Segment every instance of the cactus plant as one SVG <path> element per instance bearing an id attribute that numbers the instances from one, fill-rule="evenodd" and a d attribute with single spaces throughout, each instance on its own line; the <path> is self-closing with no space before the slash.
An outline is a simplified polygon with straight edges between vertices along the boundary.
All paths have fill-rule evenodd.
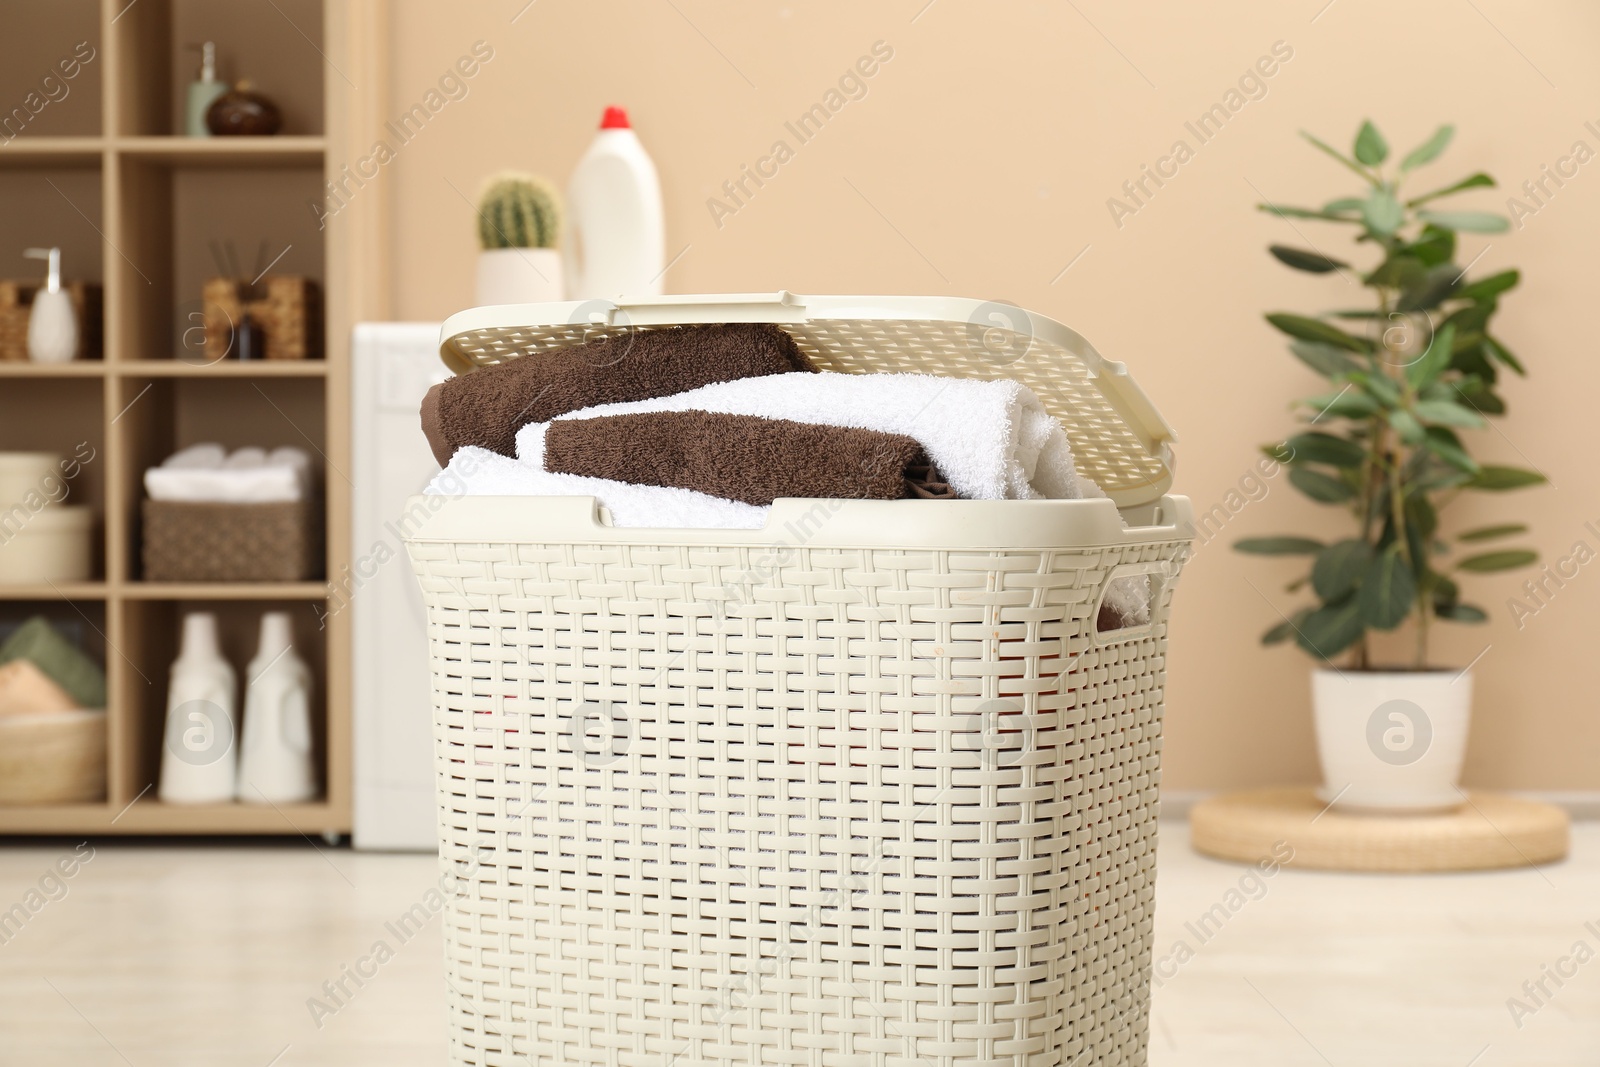
<path id="1" fill-rule="evenodd" d="M 563 216 L 559 194 L 549 182 L 535 175 L 519 172 L 504 172 L 489 179 L 480 197 L 478 215 L 479 240 L 483 249 L 514 248 L 549 248 L 558 245 Z"/>

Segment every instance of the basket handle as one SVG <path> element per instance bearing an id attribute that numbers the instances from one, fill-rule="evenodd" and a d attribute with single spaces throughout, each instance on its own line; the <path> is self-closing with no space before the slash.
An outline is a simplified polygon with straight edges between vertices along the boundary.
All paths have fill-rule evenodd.
<path id="1" fill-rule="evenodd" d="M 1175 575 L 1176 567 L 1171 561 L 1159 560 L 1150 562 L 1118 565 L 1111 568 L 1100 588 L 1091 617 L 1096 623 L 1091 632 L 1093 645 L 1100 646 L 1146 636 L 1154 631 L 1156 606 L 1163 595 L 1166 583 Z M 1097 623 L 1100 612 L 1112 584 L 1122 578 L 1147 575 L 1150 582 L 1150 620 L 1142 624 L 1101 631 Z"/>

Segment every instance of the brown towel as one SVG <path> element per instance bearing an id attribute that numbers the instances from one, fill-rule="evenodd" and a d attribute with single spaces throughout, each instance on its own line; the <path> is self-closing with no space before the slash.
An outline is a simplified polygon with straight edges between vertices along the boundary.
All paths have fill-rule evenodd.
<path id="1" fill-rule="evenodd" d="M 912 437 L 862 429 L 831 427 L 762 417 L 691 410 L 624 414 L 586 419 L 559 419 L 549 424 L 544 439 L 544 462 L 546 470 L 640 484 L 677 487 L 760 506 L 769 505 L 778 497 L 897 499 L 911 496 L 952 499 L 956 496 L 927 459 L 922 446 Z"/>
<path id="2" fill-rule="evenodd" d="M 421 405 L 421 424 L 437 462 L 444 466 L 461 446 L 476 445 L 507 456 L 515 456 L 515 432 L 526 424 L 598 404 L 636 401 L 677 394 L 703 385 L 751 377 L 816 369 L 782 329 L 767 323 L 736 323 L 644 330 L 595 342 L 531 354 L 447 380 L 429 390 Z"/>

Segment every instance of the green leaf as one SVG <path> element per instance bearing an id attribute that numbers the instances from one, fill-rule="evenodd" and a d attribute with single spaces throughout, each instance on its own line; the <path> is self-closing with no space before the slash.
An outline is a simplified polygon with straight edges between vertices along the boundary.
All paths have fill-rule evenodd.
<path id="1" fill-rule="evenodd" d="M 1443 461 L 1464 472 L 1475 475 L 1481 470 L 1479 466 L 1464 449 L 1456 435 L 1445 427 L 1433 426 L 1426 429 L 1426 447 Z"/>
<path id="2" fill-rule="evenodd" d="M 1338 604 L 1324 605 L 1307 615 L 1300 623 L 1296 639 L 1299 646 L 1308 652 L 1325 660 L 1330 659 L 1354 645 L 1362 636 L 1365 629 L 1356 598 L 1351 597 Z"/>
<path id="3" fill-rule="evenodd" d="M 1332 545 L 1319 554 L 1313 566 L 1311 575 L 1313 588 L 1321 599 L 1327 602 L 1337 601 L 1355 588 L 1372 557 L 1372 547 L 1364 539 L 1347 539 Z"/>
<path id="4" fill-rule="evenodd" d="M 1482 187 L 1494 187 L 1496 183 L 1492 177 L 1482 172 L 1478 172 L 1449 186 L 1441 188 L 1412 199 L 1407 202 L 1407 206 L 1414 208 L 1438 198 L 1473 188 Z"/>
<path id="5" fill-rule="evenodd" d="M 1311 144 L 1329 156 L 1361 177 L 1370 184 L 1377 184 L 1376 179 L 1355 161 L 1344 155 L 1324 142 L 1305 131 L 1300 131 L 1302 136 Z"/>
<path id="6" fill-rule="evenodd" d="M 1370 343 L 1347 333 L 1337 327 L 1313 318 L 1287 313 L 1271 313 L 1265 316 L 1268 322 L 1283 333 L 1298 339 L 1325 343 L 1348 351 L 1364 353 L 1371 350 Z"/>
<path id="7" fill-rule="evenodd" d="M 1362 620 L 1369 627 L 1380 630 L 1391 630 L 1405 620 L 1416 600 L 1416 581 L 1411 569 L 1395 548 L 1373 557 L 1361 577 L 1358 598 Z"/>
<path id="8" fill-rule="evenodd" d="M 1385 374 L 1360 371 L 1351 375 L 1351 380 L 1355 382 L 1386 407 L 1397 407 L 1401 400 L 1399 389 Z"/>
<path id="9" fill-rule="evenodd" d="M 1452 263 L 1442 263 L 1429 268 L 1421 278 L 1404 290 L 1396 306 L 1398 311 L 1409 312 L 1434 308 L 1451 296 L 1460 275 L 1458 268 Z"/>
<path id="10" fill-rule="evenodd" d="M 1469 488 L 1492 491 L 1501 491 L 1543 484 L 1548 480 L 1543 475 L 1535 471 L 1505 466 L 1483 466 L 1470 481 L 1466 483 Z"/>
<path id="11" fill-rule="evenodd" d="M 1480 415 L 1472 410 L 1449 401 L 1419 401 L 1413 409 L 1418 417 L 1429 423 L 1475 429 L 1484 427 L 1487 421 Z"/>
<path id="12" fill-rule="evenodd" d="M 1365 393 L 1348 386 L 1346 389 L 1336 394 L 1327 394 L 1307 399 L 1301 402 L 1317 411 L 1317 415 L 1312 418 L 1313 423 L 1327 416 L 1341 417 L 1359 420 L 1369 418 L 1380 410 L 1378 403 Z"/>
<path id="13" fill-rule="evenodd" d="M 1450 364 L 1455 331 L 1453 325 L 1447 324 L 1433 335 L 1427 348 L 1421 357 L 1407 367 L 1405 372 L 1407 379 L 1414 388 L 1423 389 L 1435 382 Z"/>
<path id="14" fill-rule="evenodd" d="M 1448 145 L 1453 137 L 1454 127 L 1447 124 L 1439 127 L 1429 139 L 1414 149 L 1404 157 L 1400 165 L 1402 172 L 1408 171 L 1432 161 L 1440 155 Z"/>
<path id="15" fill-rule="evenodd" d="M 1458 334 L 1454 347 L 1451 366 L 1462 372 L 1463 376 L 1476 378 L 1487 386 L 1495 382 L 1498 375 L 1497 367 L 1490 360 L 1482 343 L 1482 335 L 1469 333 L 1464 335 Z"/>
<path id="16" fill-rule="evenodd" d="M 1256 204 L 1257 209 L 1281 218 L 1293 218 L 1316 219 L 1328 221 L 1349 222 L 1358 222 L 1358 219 L 1343 216 L 1326 211 L 1266 203 Z"/>
<path id="17" fill-rule="evenodd" d="M 1303 467 L 1294 467 L 1289 474 L 1289 480 L 1293 486 L 1312 499 L 1324 503 L 1340 503 L 1350 499 L 1356 495 L 1356 490 L 1347 483 L 1322 472 Z"/>
<path id="18" fill-rule="evenodd" d="M 1390 423 L 1404 443 L 1414 446 L 1423 442 L 1427 433 L 1420 421 L 1409 411 L 1401 409 L 1392 412 L 1389 417 Z"/>
<path id="19" fill-rule="evenodd" d="M 1310 614 L 1312 609 L 1308 608 L 1302 608 L 1286 619 L 1266 631 L 1261 638 L 1261 643 L 1268 646 L 1280 643 L 1294 636 L 1300 623 Z"/>
<path id="20" fill-rule="evenodd" d="M 1527 549 L 1509 549 L 1485 553 L 1465 558 L 1459 561 L 1456 566 L 1458 570 L 1478 573 L 1496 572 L 1526 566 L 1537 561 L 1538 557 L 1537 552 Z"/>
<path id="21" fill-rule="evenodd" d="M 1525 376 L 1526 372 L 1520 361 L 1495 338 L 1484 336 L 1483 345 L 1487 352 L 1519 375 Z"/>
<path id="22" fill-rule="evenodd" d="M 1342 349 L 1321 342 L 1301 340 L 1295 340 L 1290 343 L 1290 348 L 1294 355 L 1316 372 L 1328 378 L 1337 378 L 1359 370 L 1361 366 Z"/>
<path id="23" fill-rule="evenodd" d="M 1387 143 L 1372 122 L 1368 120 L 1363 122 L 1354 143 L 1354 153 L 1357 161 L 1368 166 L 1375 166 L 1382 163 L 1387 158 L 1388 152 Z"/>
<path id="24" fill-rule="evenodd" d="M 1410 253 L 1425 265 L 1430 267 L 1452 261 L 1454 257 L 1456 245 L 1456 237 L 1453 231 L 1431 226 L 1425 226 L 1419 239 L 1409 245 Z"/>
<path id="25" fill-rule="evenodd" d="M 1420 259 L 1410 253 L 1397 253 L 1388 257 L 1363 279 L 1364 283 L 1369 286 L 1378 286 L 1396 289 L 1404 289 L 1416 286 L 1425 278 L 1427 267 Z"/>
<path id="26" fill-rule="evenodd" d="M 1292 463 L 1318 463 L 1338 467 L 1358 467 L 1366 460 L 1366 450 L 1358 443 L 1322 432 L 1304 432 L 1289 438 L 1285 443 L 1290 452 Z"/>
<path id="27" fill-rule="evenodd" d="M 1525 524 L 1517 523 L 1508 523 L 1481 527 L 1455 535 L 1457 540 L 1465 542 L 1478 542 L 1527 532 L 1528 528 Z"/>
<path id="28" fill-rule="evenodd" d="M 1429 557 L 1429 544 L 1437 525 L 1437 513 L 1425 493 L 1417 493 L 1406 498 L 1404 508 L 1405 512 L 1407 548 L 1414 578 L 1420 572 L 1426 574 Z"/>
<path id="29" fill-rule="evenodd" d="M 1345 214 L 1359 211 L 1363 202 L 1361 198 L 1338 198 L 1325 204 L 1322 211 L 1326 213 L 1337 214 Z"/>
<path id="30" fill-rule="evenodd" d="M 1487 621 L 1487 614 L 1483 609 L 1469 604 L 1456 602 L 1445 604 L 1435 604 L 1434 610 L 1437 617 L 1451 621 L 1466 623 L 1479 623 Z"/>
<path id="31" fill-rule="evenodd" d="M 1516 286 L 1520 280 L 1520 272 L 1514 268 L 1479 280 L 1463 287 L 1454 295 L 1459 299 L 1478 301 L 1489 299 Z"/>
<path id="32" fill-rule="evenodd" d="M 1253 554 L 1277 556 L 1286 555 L 1314 555 L 1321 552 L 1324 547 L 1323 543 L 1312 539 L 1288 536 L 1275 536 L 1271 537 L 1249 538 L 1238 540 L 1233 546 L 1236 551 Z"/>
<path id="33" fill-rule="evenodd" d="M 1313 273 L 1327 273 L 1349 266 L 1345 262 L 1328 257 L 1317 252 L 1303 250 L 1287 246 L 1274 244 L 1269 246 L 1269 252 L 1281 262 L 1292 268 Z"/>
<path id="34" fill-rule="evenodd" d="M 1471 408 L 1481 414 L 1506 414 L 1506 402 L 1486 389 L 1474 394 L 1461 394 L 1461 401 Z"/>
<path id="35" fill-rule="evenodd" d="M 1367 226 L 1374 232 L 1386 236 L 1394 233 L 1404 221 L 1404 209 L 1389 190 L 1376 187 L 1363 204 L 1362 214 Z"/>
<path id="36" fill-rule="evenodd" d="M 1417 216 L 1427 222 L 1438 227 L 1455 231 L 1490 234 L 1505 232 L 1509 227 L 1509 221 L 1503 216 L 1497 214 L 1484 212 L 1444 212 L 1420 211 Z"/>

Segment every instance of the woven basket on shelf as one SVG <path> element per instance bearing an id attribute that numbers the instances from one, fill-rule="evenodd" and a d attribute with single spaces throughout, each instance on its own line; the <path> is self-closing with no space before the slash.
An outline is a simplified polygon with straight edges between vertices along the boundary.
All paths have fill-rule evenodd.
<path id="1" fill-rule="evenodd" d="M 0 280 L 0 361 L 21 361 L 29 359 L 27 339 L 30 312 L 33 296 L 41 287 L 40 283 L 14 280 Z M 62 284 L 68 294 L 77 319 L 80 342 L 77 358 L 93 360 L 102 358 L 103 289 L 98 283 L 71 281 Z"/>
<path id="2" fill-rule="evenodd" d="M 444 925 L 453 1064 L 628 1067 L 770 1065 L 1089 1067 L 1146 1063 L 1158 780 L 1168 611 L 1192 527 L 1187 499 L 1167 495 L 1169 432 L 1133 384 L 1066 327 L 1026 313 L 999 329 L 1020 345 L 1017 358 L 989 359 L 968 347 L 976 301 L 785 297 L 679 297 L 615 307 L 598 302 L 470 311 L 446 324 L 445 356 L 457 369 L 532 353 L 630 322 L 655 329 L 695 321 L 778 321 L 828 371 L 908 370 L 1027 381 L 1066 422 L 1081 464 L 1136 521 L 1125 530 L 1112 500 L 960 501 L 777 501 L 764 531 L 616 529 L 598 522 L 592 498 L 416 498 L 402 523 L 428 611 L 441 859 L 449 884 Z M 1129 577 L 1151 581 L 1151 621 L 1106 634 L 1095 623 L 1108 584 Z"/>
<path id="3" fill-rule="evenodd" d="M 269 275 L 253 285 L 241 278 L 213 277 L 204 282 L 202 293 L 205 358 L 212 361 L 228 356 L 235 329 L 247 314 L 262 326 L 265 350 L 264 358 L 271 360 L 322 359 L 322 289 L 317 281 L 300 276 Z"/>
<path id="4" fill-rule="evenodd" d="M 321 526 L 313 505 L 304 501 L 245 504 L 143 500 L 143 578 L 149 581 L 301 581 L 321 576 Z"/>

